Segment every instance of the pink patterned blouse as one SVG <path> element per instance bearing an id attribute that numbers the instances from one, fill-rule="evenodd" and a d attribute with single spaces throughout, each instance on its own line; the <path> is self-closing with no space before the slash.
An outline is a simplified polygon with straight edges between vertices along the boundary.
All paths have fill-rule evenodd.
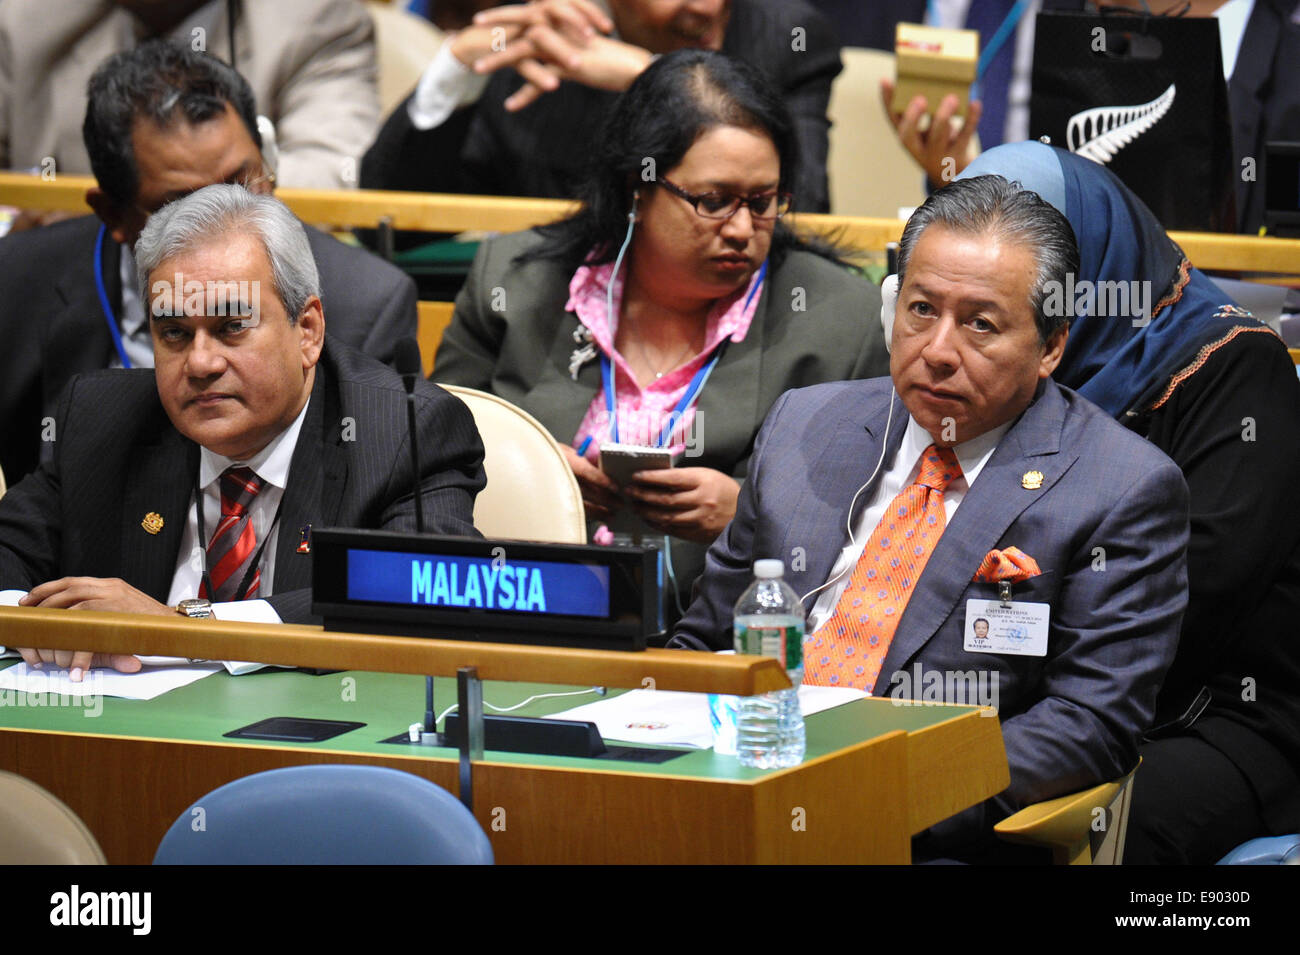
<path id="1" fill-rule="evenodd" d="M 693 359 L 641 388 L 627 362 L 614 348 L 618 319 L 611 321 L 606 313 L 606 293 L 614 264 L 609 263 L 597 266 L 579 266 L 570 283 L 570 297 L 565 309 L 575 312 L 580 322 L 589 330 L 596 348 L 613 359 L 617 414 L 620 443 L 655 446 L 695 374 L 707 363 L 720 343 L 727 339 L 738 342 L 744 339 L 756 311 L 759 295 L 749 295 L 762 272 L 757 270 L 748 285 L 716 303 L 708 315 L 704 348 Z M 579 449 L 588 435 L 593 438 L 584 456 L 597 464 L 600 443 L 612 440 L 603 384 L 592 401 L 573 439 L 573 446 Z M 694 403 L 681 415 L 666 444 L 674 455 L 682 453 L 695 418 Z M 625 280 L 621 274 L 613 282 L 613 316 L 619 315 Z"/>

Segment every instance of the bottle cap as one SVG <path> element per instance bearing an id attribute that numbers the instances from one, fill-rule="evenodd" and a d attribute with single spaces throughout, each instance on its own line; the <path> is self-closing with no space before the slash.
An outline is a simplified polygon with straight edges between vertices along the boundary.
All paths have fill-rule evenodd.
<path id="1" fill-rule="evenodd" d="M 784 567 L 783 561 L 779 559 L 761 559 L 754 562 L 753 568 L 755 576 L 762 579 L 770 579 L 779 578 L 783 577 Z"/>

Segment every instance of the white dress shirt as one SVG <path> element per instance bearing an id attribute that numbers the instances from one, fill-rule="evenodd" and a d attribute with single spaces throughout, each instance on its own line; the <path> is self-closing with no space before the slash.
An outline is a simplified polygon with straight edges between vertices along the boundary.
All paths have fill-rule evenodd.
<path id="1" fill-rule="evenodd" d="M 121 311 L 119 322 L 123 348 L 133 368 L 153 368 L 154 362 L 151 333 L 144 305 L 138 288 L 134 257 L 130 247 L 122 245 L 120 258 L 121 296 Z M 110 367 L 119 368 L 124 366 L 115 350 L 110 360 Z"/>
<path id="2" fill-rule="evenodd" d="M 248 466 L 263 480 L 263 486 L 251 504 L 250 517 L 258 547 L 265 541 L 265 549 L 262 554 L 259 592 L 262 597 L 270 596 L 277 549 L 277 529 L 271 528 L 286 487 L 292 458 L 310 400 L 291 424 L 248 461 L 236 461 L 201 447 L 198 481 L 204 500 L 205 543 L 210 543 L 212 533 L 220 521 L 220 475 L 231 466 Z M 167 604 L 173 607 L 184 599 L 197 597 L 202 576 L 203 552 L 198 543 L 196 507 L 191 496 L 185 530 L 181 542 Z M 265 599 L 213 603 L 214 615 L 219 618 L 252 622 L 281 622 L 279 616 Z"/>
<path id="3" fill-rule="evenodd" d="M 489 74 L 478 74 L 461 63 L 450 50 L 454 34 L 448 36 L 421 76 L 414 93 L 407 105 L 408 115 L 415 129 L 428 130 L 439 126 L 447 120 L 456 109 L 476 102 L 482 95 L 490 78 Z"/>
<path id="4" fill-rule="evenodd" d="M 919 476 L 921 456 L 935 439 L 909 415 L 903 438 L 891 461 L 886 462 L 886 468 L 865 507 L 860 512 L 849 537 L 833 567 L 825 589 L 821 590 L 806 623 L 806 632 L 811 634 L 832 614 L 866 544 L 890 502 Z M 952 448 L 962 469 L 962 476 L 952 481 L 944 492 L 945 525 L 950 522 L 968 490 L 977 478 L 1003 436 L 1011 426 L 1009 422 Z M 863 473 L 864 480 L 870 476 L 870 470 Z M 900 402 L 895 412 L 904 410 Z"/>

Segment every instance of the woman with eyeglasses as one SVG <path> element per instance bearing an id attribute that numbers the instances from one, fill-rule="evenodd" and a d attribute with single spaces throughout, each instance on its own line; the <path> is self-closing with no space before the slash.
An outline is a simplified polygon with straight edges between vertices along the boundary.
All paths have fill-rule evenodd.
<path id="1" fill-rule="evenodd" d="M 551 226 L 498 238 L 481 247 L 437 355 L 433 380 L 490 391 L 537 416 L 566 451 L 598 542 L 621 530 L 639 541 L 669 536 L 667 624 L 689 603 L 690 585 L 703 569 L 704 550 L 730 522 L 759 425 L 784 391 L 826 381 L 888 374 L 888 360 L 878 323 L 879 291 L 829 255 L 798 238 L 781 220 L 791 206 L 797 146 L 789 113 L 777 93 L 752 67 L 721 54 L 692 50 L 663 55 L 620 98 L 606 122 L 574 215 Z M 601 446 L 613 443 L 668 448 L 675 467 L 639 472 L 635 480 L 619 486 L 599 468 Z M 791 541 L 792 554 L 769 555 L 798 561 L 800 541 Z"/>

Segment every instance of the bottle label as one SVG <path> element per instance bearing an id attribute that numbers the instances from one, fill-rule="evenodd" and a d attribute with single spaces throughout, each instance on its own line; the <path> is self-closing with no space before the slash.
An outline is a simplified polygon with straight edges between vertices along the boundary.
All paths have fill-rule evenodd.
<path id="1" fill-rule="evenodd" d="M 794 670 L 802 665 L 802 627 L 796 626 L 781 627 L 737 626 L 735 632 L 735 650 L 739 654 L 762 655 L 777 658 L 786 670 Z"/>

